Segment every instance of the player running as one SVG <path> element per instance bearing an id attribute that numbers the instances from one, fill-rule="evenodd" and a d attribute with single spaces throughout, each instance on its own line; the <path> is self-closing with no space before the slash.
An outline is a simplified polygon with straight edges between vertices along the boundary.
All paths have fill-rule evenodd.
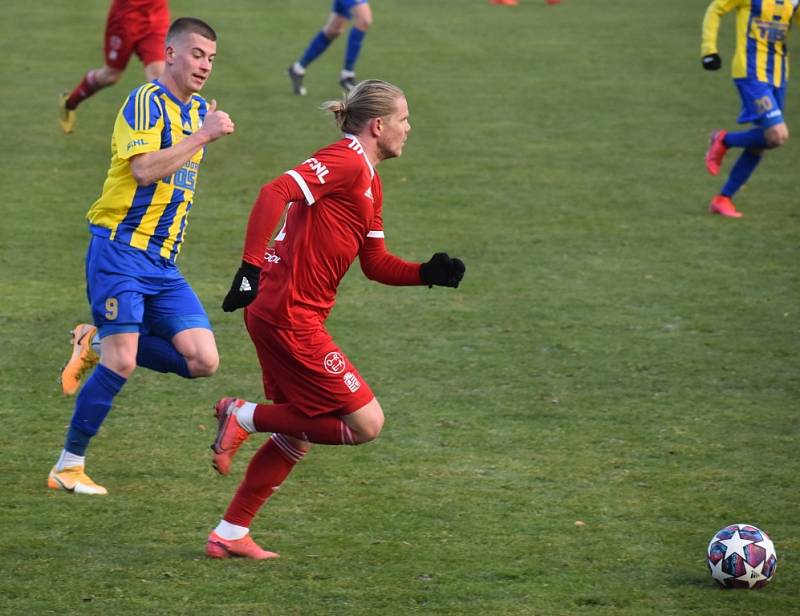
<path id="1" fill-rule="evenodd" d="M 348 37 L 343 67 L 340 73 L 339 84 L 345 91 L 349 91 L 356 85 L 355 74 L 355 65 L 360 53 L 365 36 L 373 21 L 372 13 L 368 0 L 333 0 L 331 13 L 323 29 L 312 38 L 303 55 L 287 71 L 294 93 L 301 96 L 306 95 L 306 89 L 303 84 L 307 67 L 328 48 L 331 43 L 343 33 L 348 22 L 353 21 Z"/>
<path id="2" fill-rule="evenodd" d="M 741 100 L 741 111 L 737 121 L 741 123 L 754 123 L 756 127 L 749 130 L 734 132 L 718 130 L 713 133 L 705 157 L 706 169 L 714 176 L 719 174 L 723 160 L 729 148 L 743 148 L 742 152 L 730 172 L 728 179 L 719 193 L 712 198 L 709 208 L 712 213 L 734 218 L 742 217 L 731 199 L 747 181 L 760 163 L 765 150 L 780 147 L 788 141 L 789 133 L 783 114 L 784 103 L 789 66 L 786 39 L 792 23 L 800 20 L 799 0 L 713 0 L 704 15 L 701 52 L 703 69 L 719 70 L 722 65 L 717 46 L 718 33 L 722 16 L 731 11 L 736 10 L 736 46 L 732 66 L 732 75 Z"/>
<path id="3" fill-rule="evenodd" d="M 219 426 L 212 462 L 220 474 L 228 474 L 235 451 L 254 432 L 274 433 L 255 454 L 223 519 L 207 539 L 206 554 L 216 559 L 237 555 L 261 560 L 278 556 L 259 547 L 249 535 L 249 526 L 260 508 L 314 444 L 357 445 L 374 440 L 381 432 L 385 416 L 369 385 L 327 332 L 324 323 L 334 304 L 338 285 L 357 256 L 366 277 L 387 285 L 437 285 L 457 288 L 466 270 L 462 261 L 439 252 L 424 264 L 404 261 L 386 250 L 382 217 L 382 187 L 375 167 L 383 160 L 400 156 L 410 129 L 407 100 L 401 90 L 385 81 L 369 80 L 360 83 L 341 101 L 330 101 L 323 106 L 334 114 L 344 137 L 262 187 L 249 217 L 242 264 L 222 305 L 226 312 L 247 306 L 243 317 L 261 364 L 265 394 L 272 404 L 258 404 L 235 398 L 224 398 L 215 405 Z M 269 248 L 268 243 L 288 203 L 285 223 Z"/>
<path id="4" fill-rule="evenodd" d="M 215 340 L 204 307 L 175 264 L 184 236 L 188 213 L 192 206 L 198 172 L 207 144 L 233 132 L 235 127 L 227 113 L 216 109 L 216 100 L 209 104 L 197 94 L 210 76 L 216 52 L 216 32 L 202 20 L 182 17 L 173 23 L 167 36 L 166 67 L 161 78 L 134 89 L 118 113 L 111 142 L 112 162 L 100 197 L 87 212 L 91 236 L 86 259 L 87 294 L 101 341 L 100 362 L 79 392 L 63 449 L 48 478 L 49 488 L 90 495 L 105 495 L 108 491 L 85 474 L 85 451 L 110 410 L 113 401 L 137 365 L 190 378 L 214 374 L 219 362 Z M 71 363 L 82 364 L 84 351 L 90 350 L 94 327 L 84 324 L 75 329 L 76 346 Z"/>
<path id="5" fill-rule="evenodd" d="M 170 22 L 168 0 L 112 0 L 107 18 L 104 39 L 104 54 L 105 62 L 102 67 L 88 71 L 79 84 L 69 93 L 62 93 L 59 100 L 59 121 L 63 131 L 69 133 L 73 132 L 76 119 L 76 109 L 83 101 L 102 89 L 114 85 L 121 77 L 133 53 L 137 54 L 143 63 L 146 81 L 151 81 L 158 78 L 164 69 L 165 51 L 165 40 Z"/>

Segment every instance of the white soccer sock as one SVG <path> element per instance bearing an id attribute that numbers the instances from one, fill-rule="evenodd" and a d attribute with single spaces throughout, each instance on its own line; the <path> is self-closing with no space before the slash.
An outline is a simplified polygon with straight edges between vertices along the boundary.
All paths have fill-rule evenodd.
<path id="1" fill-rule="evenodd" d="M 236 540 L 241 539 L 249 533 L 249 528 L 232 524 L 224 520 L 221 520 L 214 532 L 222 538 L 228 540 Z"/>
<path id="2" fill-rule="evenodd" d="M 257 431 L 253 420 L 256 404 L 251 402 L 246 402 L 236 410 L 236 419 L 240 426 L 246 431 L 250 433 L 254 433 Z"/>
<path id="3" fill-rule="evenodd" d="M 354 78 L 355 76 L 355 72 L 353 71 L 346 70 L 342 69 L 340 73 L 340 79 Z"/>
<path id="4" fill-rule="evenodd" d="M 81 456 L 74 454 L 62 449 L 61 454 L 56 464 L 56 470 L 61 471 L 67 468 L 77 466 L 85 466 L 85 456 Z"/>
<path id="5" fill-rule="evenodd" d="M 300 61 L 296 61 L 292 67 L 292 70 L 295 74 L 300 75 L 304 75 L 306 71 L 306 69 L 298 62 Z"/>

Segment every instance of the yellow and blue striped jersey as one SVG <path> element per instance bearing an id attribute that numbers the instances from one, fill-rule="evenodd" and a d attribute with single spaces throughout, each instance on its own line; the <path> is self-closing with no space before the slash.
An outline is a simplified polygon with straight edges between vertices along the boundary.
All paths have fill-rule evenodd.
<path id="1" fill-rule="evenodd" d="M 130 158 L 136 155 L 168 148 L 199 129 L 206 115 L 207 103 L 202 97 L 195 95 L 185 105 L 156 80 L 136 88 L 129 96 L 118 113 L 111 142 L 111 162 L 100 198 L 92 205 L 87 214 L 93 233 L 147 251 L 152 254 L 174 261 L 183 242 L 188 213 L 192 206 L 199 166 L 206 148 L 200 150 L 176 172 L 147 186 L 138 186 L 131 173 Z"/>
<path id="2" fill-rule="evenodd" d="M 786 45 L 786 39 L 793 20 L 800 22 L 799 0 L 713 0 L 706 11 L 704 19 L 701 52 L 703 56 L 718 52 L 717 41 L 721 18 L 726 13 L 736 10 L 736 46 L 732 64 L 732 75 L 734 79 L 747 78 L 770 84 L 776 87 L 781 87 L 788 77 L 788 57 Z"/>

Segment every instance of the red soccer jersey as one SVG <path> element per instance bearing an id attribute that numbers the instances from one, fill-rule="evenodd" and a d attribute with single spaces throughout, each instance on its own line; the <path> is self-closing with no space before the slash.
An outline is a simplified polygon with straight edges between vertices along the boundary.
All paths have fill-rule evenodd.
<path id="1" fill-rule="evenodd" d="M 284 226 L 275 237 L 274 245 L 267 249 L 263 265 L 259 293 L 249 309 L 263 319 L 279 327 L 296 328 L 312 328 L 320 326 L 327 317 L 334 304 L 337 286 L 369 238 L 383 239 L 381 182 L 357 138 L 349 135 L 341 140 L 320 150 L 272 184 L 282 183 L 284 197 L 289 203 Z M 249 227 L 245 255 L 258 253 L 258 243 L 265 241 L 263 237 L 252 237 Z M 419 284 L 418 278 L 410 284 Z"/>

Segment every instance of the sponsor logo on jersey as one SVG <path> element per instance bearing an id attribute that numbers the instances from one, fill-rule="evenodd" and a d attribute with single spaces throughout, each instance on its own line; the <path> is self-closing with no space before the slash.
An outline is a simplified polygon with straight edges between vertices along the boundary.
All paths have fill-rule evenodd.
<path id="1" fill-rule="evenodd" d="M 343 355 L 339 352 L 330 352 L 325 356 L 323 364 L 326 371 L 333 374 L 341 374 L 345 369 L 345 360 Z"/>
<path id="2" fill-rule="evenodd" d="M 345 384 L 352 393 L 354 393 L 360 388 L 361 384 L 357 377 L 351 372 L 348 372 L 344 375 L 343 380 Z"/>
<path id="3" fill-rule="evenodd" d="M 136 147 L 143 146 L 147 145 L 147 141 L 144 139 L 137 139 L 130 141 L 127 145 L 127 149 L 128 151 Z"/>
<path id="4" fill-rule="evenodd" d="M 328 168 L 322 163 L 315 158 L 312 157 L 304 161 L 304 164 L 308 164 L 317 177 L 320 184 L 325 184 L 324 178 L 329 172 Z"/>

